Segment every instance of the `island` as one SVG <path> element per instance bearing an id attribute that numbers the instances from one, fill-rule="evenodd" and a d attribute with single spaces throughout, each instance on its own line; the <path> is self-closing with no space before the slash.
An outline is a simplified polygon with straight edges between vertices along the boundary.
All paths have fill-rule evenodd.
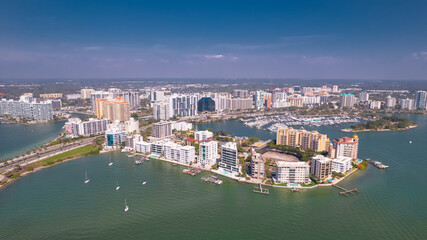
<path id="1" fill-rule="evenodd" d="M 379 119 L 375 120 L 371 120 L 364 123 L 358 124 L 350 127 L 350 129 L 343 129 L 343 131 L 352 132 L 376 131 L 391 131 L 406 130 L 417 127 L 418 125 L 414 122 L 404 117 L 390 116 L 384 116 Z"/>

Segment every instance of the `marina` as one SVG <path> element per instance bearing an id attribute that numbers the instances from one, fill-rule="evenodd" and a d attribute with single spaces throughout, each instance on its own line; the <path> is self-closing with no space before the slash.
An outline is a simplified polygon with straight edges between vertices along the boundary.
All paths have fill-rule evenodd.
<path id="1" fill-rule="evenodd" d="M 356 123 L 360 121 L 356 117 L 340 116 L 332 116 L 310 117 L 295 117 L 291 115 L 279 115 L 277 116 L 262 116 L 251 119 L 240 119 L 246 126 L 251 127 L 255 127 L 258 129 L 267 129 L 273 132 L 276 132 L 278 128 L 293 126 L 322 126 L 326 125 L 328 126 L 341 124 L 346 123 Z"/>

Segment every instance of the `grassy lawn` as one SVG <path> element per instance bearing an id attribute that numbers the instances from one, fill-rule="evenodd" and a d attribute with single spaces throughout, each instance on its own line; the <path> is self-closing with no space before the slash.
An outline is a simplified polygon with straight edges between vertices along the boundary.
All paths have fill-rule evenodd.
<path id="1" fill-rule="evenodd" d="M 91 145 L 87 145 L 82 147 L 65 152 L 48 158 L 40 161 L 35 164 L 45 166 L 51 165 L 55 164 L 54 163 L 62 161 L 66 159 L 73 158 L 79 156 L 85 156 L 99 153 L 99 149 L 98 148 Z"/>

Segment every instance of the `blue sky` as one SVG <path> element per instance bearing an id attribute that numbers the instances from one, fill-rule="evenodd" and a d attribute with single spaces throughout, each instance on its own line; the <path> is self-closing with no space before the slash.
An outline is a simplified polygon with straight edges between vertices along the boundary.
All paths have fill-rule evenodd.
<path id="1" fill-rule="evenodd" d="M 157 77 L 198 78 L 292 78 L 317 79 L 322 78 L 355 79 L 427 79 L 427 1 L 340 0 L 336 1 L 231 1 L 85 1 L 72 0 L 41 1 L 1 0 L 0 5 L 0 78 L 144 78 Z"/>

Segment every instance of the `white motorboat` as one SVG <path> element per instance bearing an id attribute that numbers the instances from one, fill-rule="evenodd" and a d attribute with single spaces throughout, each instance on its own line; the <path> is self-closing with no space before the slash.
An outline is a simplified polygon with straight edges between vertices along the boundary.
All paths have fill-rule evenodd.
<path id="1" fill-rule="evenodd" d="M 87 170 L 85 173 L 85 181 L 84 182 L 85 184 L 90 182 L 90 180 L 87 175 Z"/>
<path id="2" fill-rule="evenodd" d="M 116 191 L 120 189 L 120 185 L 119 187 L 117 180 L 116 182 Z"/>
<path id="3" fill-rule="evenodd" d="M 126 197 L 125 199 L 125 207 L 124 211 L 126 212 L 130 209 L 129 208 L 127 204 Z"/>

